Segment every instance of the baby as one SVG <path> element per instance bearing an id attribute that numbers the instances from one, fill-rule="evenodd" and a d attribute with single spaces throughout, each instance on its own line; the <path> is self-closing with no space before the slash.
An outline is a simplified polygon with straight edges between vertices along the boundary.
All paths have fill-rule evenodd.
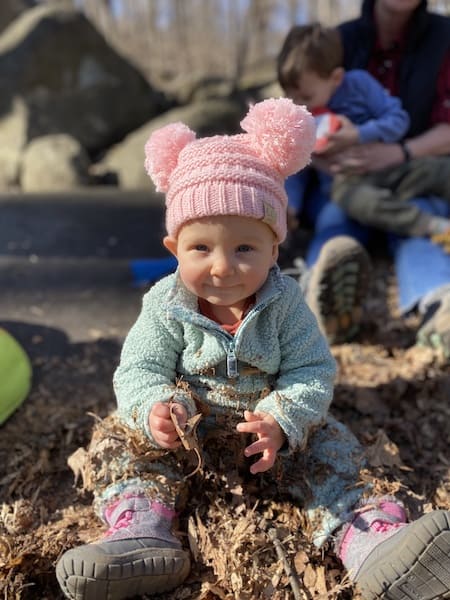
<path id="1" fill-rule="evenodd" d="M 215 429 L 242 440 L 241 466 L 249 462 L 250 478 L 259 473 L 271 474 L 276 463 L 277 485 L 307 512 L 317 547 L 333 536 L 337 553 L 369 599 L 377 597 L 400 598 L 405 581 L 420 579 L 424 589 L 450 590 L 450 557 L 439 548 L 450 548 L 450 514 L 438 510 L 407 526 L 402 504 L 388 497 L 362 499 L 366 491 L 359 484 L 362 450 L 349 430 L 326 413 L 332 399 L 335 364 L 326 342 L 295 280 L 281 274 L 277 265 L 278 247 L 285 237 L 287 200 L 283 179 L 307 165 L 315 140 L 314 118 L 303 108 L 287 99 L 269 99 L 252 107 L 242 122 L 243 134 L 198 139 L 188 127 L 178 122 L 153 132 L 146 146 L 146 168 L 160 191 L 166 192 L 166 247 L 179 259 L 177 272 L 161 280 L 145 296 L 141 313 L 126 338 L 114 381 L 119 411 L 96 426 L 84 467 L 86 486 L 93 491 L 97 512 L 109 527 L 103 540 L 66 551 L 55 569 L 64 595 L 74 600 L 116 600 L 137 595 L 160 593 L 178 587 L 190 573 L 190 556 L 171 528 L 178 511 L 185 509 L 192 482 L 221 467 L 211 460 L 198 465 L 194 477 L 182 448 L 194 444 L 199 457 L 227 453 L 229 446 L 216 447 L 222 438 L 210 435 Z M 438 598 L 419 592 L 414 598 Z"/>

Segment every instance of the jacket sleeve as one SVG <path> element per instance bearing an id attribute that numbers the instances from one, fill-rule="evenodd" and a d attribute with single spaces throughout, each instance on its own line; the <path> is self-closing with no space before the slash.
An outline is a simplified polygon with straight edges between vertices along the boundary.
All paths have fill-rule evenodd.
<path id="1" fill-rule="evenodd" d="M 400 99 L 389 94 L 378 81 L 369 74 L 364 71 L 358 71 L 358 85 L 363 87 L 360 91 L 368 105 L 369 113 L 372 115 L 370 119 L 358 126 L 360 142 L 365 143 L 379 141 L 387 143 L 395 143 L 402 139 L 408 130 L 410 122 L 408 114 L 402 107 Z"/>
<path id="2" fill-rule="evenodd" d="M 131 428 L 143 430 L 154 444 L 147 420 L 153 405 L 158 402 L 167 402 L 172 399 L 183 404 L 186 407 L 189 417 L 196 413 L 194 401 L 176 385 L 176 369 L 178 360 L 184 345 L 182 328 L 176 321 L 168 319 L 164 308 L 167 289 L 157 283 L 144 297 L 141 313 L 127 335 L 122 350 L 120 362 L 113 377 L 113 383 L 118 405 L 118 414 Z"/>
<path id="3" fill-rule="evenodd" d="M 289 284 L 283 304 L 285 308 L 284 314 L 280 315 L 280 332 L 279 337 L 281 352 L 281 359 L 279 373 L 273 391 L 258 403 L 254 410 L 269 413 L 274 417 L 285 433 L 291 451 L 305 447 L 310 430 L 324 422 L 333 396 L 333 389 L 336 365 L 325 338 L 320 331 L 316 319 L 306 304 L 296 282 L 292 281 L 293 286 Z"/>

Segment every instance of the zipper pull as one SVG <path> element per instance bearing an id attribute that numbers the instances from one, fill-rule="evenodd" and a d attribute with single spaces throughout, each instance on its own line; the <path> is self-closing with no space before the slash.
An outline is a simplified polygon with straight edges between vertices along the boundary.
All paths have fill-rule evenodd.
<path id="1" fill-rule="evenodd" d="M 237 378 L 239 375 L 237 364 L 237 359 L 234 351 L 234 347 L 230 347 L 230 348 L 227 354 L 227 376 L 232 379 Z"/>

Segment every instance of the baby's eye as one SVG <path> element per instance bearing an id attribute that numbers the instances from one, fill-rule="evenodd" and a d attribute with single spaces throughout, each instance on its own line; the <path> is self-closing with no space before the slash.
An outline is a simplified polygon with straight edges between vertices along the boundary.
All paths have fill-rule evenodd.
<path id="1" fill-rule="evenodd" d="M 242 244 L 237 247 L 237 251 L 240 252 L 244 253 L 248 252 L 252 250 L 252 248 L 250 245 L 246 244 Z"/>
<path id="2" fill-rule="evenodd" d="M 206 245 L 204 244 L 196 244 L 195 246 L 195 250 L 199 252 L 206 252 L 208 249 Z"/>

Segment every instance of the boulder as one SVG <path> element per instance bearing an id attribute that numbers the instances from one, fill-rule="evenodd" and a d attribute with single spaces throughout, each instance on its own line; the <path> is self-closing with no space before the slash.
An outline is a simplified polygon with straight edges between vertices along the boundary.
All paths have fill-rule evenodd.
<path id="1" fill-rule="evenodd" d="M 252 95 L 256 103 L 257 102 L 271 98 L 277 98 L 282 97 L 285 95 L 283 90 L 278 82 L 272 82 L 267 85 L 260 88 Z"/>
<path id="2" fill-rule="evenodd" d="M 208 99 L 189 105 L 171 110 L 152 120 L 128 136 L 121 142 L 108 151 L 102 161 L 95 166 L 96 173 L 108 172 L 116 173 L 120 187 L 127 189 L 155 189 L 144 169 L 144 146 L 151 132 L 169 123 L 180 121 L 186 124 L 197 133 L 198 137 L 220 134 L 233 134 L 240 130 L 239 123 L 247 111 L 247 107 L 233 100 L 219 99 Z"/>
<path id="3" fill-rule="evenodd" d="M 167 99 L 149 85 L 142 74 L 110 47 L 102 36 L 83 14 L 73 8 L 70 3 L 63 1 L 40 5 L 23 13 L 9 25 L 0 37 L 0 84 L 2 91 L 0 121 L 9 115 L 15 97 L 21 97 L 27 108 L 25 117 L 28 140 L 48 134 L 65 133 L 77 139 L 90 153 L 100 151 L 121 139 L 127 134 L 167 108 Z"/>
<path id="4" fill-rule="evenodd" d="M 275 60 L 261 60 L 260 64 L 256 65 L 242 76 L 237 84 L 240 91 L 255 102 L 258 102 L 270 98 L 277 98 L 285 95 L 277 80 L 277 74 Z"/>
<path id="5" fill-rule="evenodd" d="M 6 27 L 22 12 L 28 8 L 33 4 L 33 0 L 1 0 L 0 9 L 0 30 L 2 30 Z"/>
<path id="6" fill-rule="evenodd" d="M 86 151 L 76 139 L 66 134 L 54 134 L 36 138 L 28 145 L 22 157 L 21 176 L 20 180 L 22 191 L 27 192 L 54 191 L 67 191 L 85 185 L 89 183 L 89 176 L 88 172 L 90 161 Z"/>
<path id="7" fill-rule="evenodd" d="M 226 99 L 236 95 L 235 82 L 229 79 L 223 77 L 205 76 L 196 76 L 192 73 L 182 78 L 178 78 L 176 87 L 171 89 L 171 93 L 175 96 L 178 104 L 182 105 L 189 104 L 210 99 Z"/>

